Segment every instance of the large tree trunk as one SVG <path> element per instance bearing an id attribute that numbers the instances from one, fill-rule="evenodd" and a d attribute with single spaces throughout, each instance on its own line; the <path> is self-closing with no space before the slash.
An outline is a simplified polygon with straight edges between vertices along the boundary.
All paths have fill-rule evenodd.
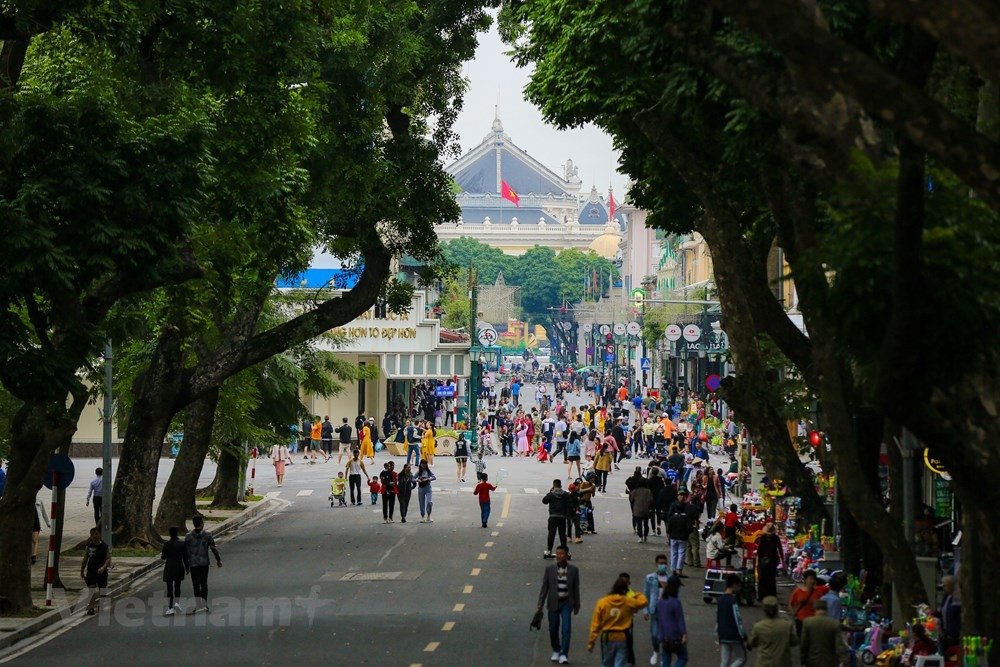
<path id="1" fill-rule="evenodd" d="M 196 513 L 196 488 L 209 449 L 215 418 L 215 412 L 219 396 L 219 389 L 214 389 L 195 401 L 187 408 L 184 429 L 184 440 L 158 504 L 154 526 L 160 534 L 165 534 L 171 526 L 184 526 L 186 521 Z"/>
<path id="2" fill-rule="evenodd" d="M 177 411 L 176 404 L 183 378 L 183 362 L 176 361 L 179 338 L 176 330 L 168 329 L 162 334 L 148 369 L 138 376 L 132 385 L 133 407 L 122 445 L 120 459 L 112 496 L 114 541 L 116 545 L 125 545 L 135 539 L 143 543 L 158 545 L 161 540 L 151 524 L 158 468 L 166 434 L 172 419 Z"/>
<path id="3" fill-rule="evenodd" d="M 64 403 L 34 403 L 21 405 L 12 423 L 7 483 L 0 504 L 0 598 L 5 598 L 13 612 L 33 607 L 30 585 L 30 561 L 32 525 L 37 493 L 41 487 L 51 453 L 69 442 L 76 430 L 77 419 L 85 401 L 76 399 L 68 410 Z"/>
<path id="4" fill-rule="evenodd" d="M 234 448 L 239 447 L 238 443 L 231 443 L 226 447 L 222 448 L 218 463 L 218 484 L 214 498 L 210 506 L 214 508 L 232 509 L 241 507 L 239 500 L 239 481 L 241 469 L 244 464 L 243 457 L 236 454 Z"/>

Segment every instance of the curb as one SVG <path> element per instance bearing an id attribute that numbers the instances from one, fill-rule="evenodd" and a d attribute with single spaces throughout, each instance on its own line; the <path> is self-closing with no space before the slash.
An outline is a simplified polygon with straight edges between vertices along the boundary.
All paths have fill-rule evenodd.
<path id="1" fill-rule="evenodd" d="M 0 637 L 0 649 L 7 649 L 26 638 L 56 623 L 69 617 L 66 613 L 70 606 L 52 607 L 50 612 L 31 620 L 18 629 L 10 632 Z M 220 537 L 232 532 L 245 524 L 282 506 L 281 502 L 266 495 L 264 499 L 248 507 L 238 514 L 220 523 L 212 533 L 213 537 Z M 110 601 L 121 597 L 123 593 L 130 589 L 132 583 L 160 566 L 162 561 L 157 557 L 151 557 L 149 562 L 127 574 L 109 586 L 106 599 Z"/>

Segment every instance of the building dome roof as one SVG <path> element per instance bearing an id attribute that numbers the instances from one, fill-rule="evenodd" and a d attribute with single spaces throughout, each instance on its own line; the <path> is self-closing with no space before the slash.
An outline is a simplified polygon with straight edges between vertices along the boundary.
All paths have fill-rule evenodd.
<path id="1" fill-rule="evenodd" d="M 619 248 L 622 238 L 618 233 L 607 231 L 592 241 L 589 245 L 589 249 L 594 251 L 600 256 L 606 259 L 612 260 L 616 259 L 619 253 Z"/>

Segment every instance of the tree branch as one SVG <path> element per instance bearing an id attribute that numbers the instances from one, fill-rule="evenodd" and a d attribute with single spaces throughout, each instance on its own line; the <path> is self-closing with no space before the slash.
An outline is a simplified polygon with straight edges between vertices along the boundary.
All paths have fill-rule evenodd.
<path id="1" fill-rule="evenodd" d="M 932 36 L 946 48 L 961 57 L 985 78 L 997 81 L 1000 76 L 1000 7 L 994 2 L 979 0 L 895 0 L 869 0 L 868 4 L 873 14 L 880 18 L 914 26 Z"/>
<path id="2" fill-rule="evenodd" d="M 800 0 L 710 0 L 712 5 L 780 51 L 798 75 L 797 83 L 814 91 L 832 102 L 845 96 L 855 99 L 871 113 L 894 127 L 916 145 L 945 164 L 971 187 L 995 210 L 1000 210 L 1000 146 L 978 132 L 913 85 L 908 84 L 878 61 L 817 26 L 814 19 L 804 12 Z"/>

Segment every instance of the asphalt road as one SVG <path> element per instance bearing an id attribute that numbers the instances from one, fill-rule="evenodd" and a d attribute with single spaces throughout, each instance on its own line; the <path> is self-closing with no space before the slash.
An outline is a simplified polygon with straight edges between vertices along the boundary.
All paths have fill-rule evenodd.
<path id="1" fill-rule="evenodd" d="M 287 503 L 272 515 L 220 544 L 224 567 L 211 569 L 209 584 L 212 613 L 165 617 L 159 572 L 95 617 L 77 616 L 0 657 L 18 665 L 169 664 L 184 662 L 223 665 L 329 664 L 334 665 L 548 665 L 551 652 L 546 632 L 529 632 L 544 567 L 552 561 L 542 560 L 547 509 L 540 501 L 554 477 L 566 478 L 564 465 L 489 456 L 487 470 L 493 479 L 505 475 L 493 500 L 493 513 L 488 530 L 480 527 L 478 502 L 471 492 L 473 473 L 460 484 L 451 458 L 437 458 L 433 523 L 420 523 L 415 494 L 405 523 L 383 524 L 379 507 L 330 507 L 327 497 L 336 462 L 308 465 L 298 459 L 278 490 L 266 460 L 258 471 L 256 488 Z M 653 569 L 655 554 L 666 551 L 662 537 L 640 545 L 632 533 L 624 481 L 632 466 L 625 466 L 609 480 L 609 493 L 594 500 L 599 534 L 571 546 L 572 562 L 581 569 L 582 611 L 574 620 L 570 663 L 596 666 L 601 660 L 585 651 L 593 603 L 607 592 L 619 572 L 630 572 L 635 590 L 641 590 L 643 576 Z M 714 641 L 715 607 L 701 601 L 701 570 L 690 570 L 682 596 L 689 628 L 691 665 L 718 665 L 718 651 Z M 637 665 L 649 665 L 648 623 L 638 617 L 635 628 Z M 760 617 L 759 607 L 745 611 L 747 627 Z M 191 595 L 190 580 L 184 582 L 183 595 Z M 375 467 L 389 458 L 383 451 Z"/>

